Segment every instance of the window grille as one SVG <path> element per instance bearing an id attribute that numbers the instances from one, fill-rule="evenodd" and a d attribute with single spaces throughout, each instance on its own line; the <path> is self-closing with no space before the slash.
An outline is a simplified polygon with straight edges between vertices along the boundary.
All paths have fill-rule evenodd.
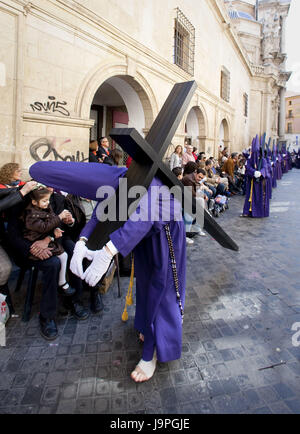
<path id="1" fill-rule="evenodd" d="M 180 10 L 181 9 L 177 8 L 177 17 L 175 18 L 174 41 L 174 63 L 188 73 L 193 76 L 194 74 L 194 65 L 195 43 L 195 29 L 190 22 Z"/>

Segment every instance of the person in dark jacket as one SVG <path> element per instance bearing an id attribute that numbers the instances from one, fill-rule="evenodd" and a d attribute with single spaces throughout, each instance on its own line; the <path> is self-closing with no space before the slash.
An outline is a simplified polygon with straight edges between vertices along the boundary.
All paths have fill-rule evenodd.
<path id="1" fill-rule="evenodd" d="M 3 213 L 17 204 L 22 203 L 25 196 L 36 186 L 36 182 L 30 182 L 26 184 L 20 189 L 18 188 L 12 188 L 4 187 L 0 189 L 0 292 L 8 297 L 6 300 L 11 314 L 15 312 L 12 303 L 8 286 L 8 282 L 11 272 L 12 266 L 11 261 L 6 251 L 2 245 L 4 243 L 5 235 Z"/>
<path id="2" fill-rule="evenodd" d="M 41 186 L 30 193 L 31 202 L 26 208 L 23 213 L 24 227 L 24 238 L 32 242 L 34 242 L 42 239 L 46 236 L 50 236 L 51 241 L 48 247 L 51 249 L 53 256 L 57 256 L 61 264 L 58 281 L 58 289 L 66 296 L 71 296 L 75 294 L 75 289 L 69 286 L 66 277 L 68 256 L 59 240 L 62 236 L 63 232 L 60 227 L 63 220 L 68 217 L 69 211 L 64 209 L 58 216 L 53 211 L 50 204 L 50 199 L 52 192 L 45 187 Z M 40 259 L 31 254 L 29 258 L 33 260 L 37 260 Z"/>
<path id="3" fill-rule="evenodd" d="M 97 141 L 96 140 L 92 140 L 90 141 L 89 150 L 89 162 L 95 163 L 99 163 L 103 161 L 103 160 L 98 157 L 97 153 L 99 146 Z"/>
<path id="4" fill-rule="evenodd" d="M 108 137 L 101 137 L 99 141 L 99 145 L 97 153 L 97 155 L 100 160 L 100 161 L 104 162 L 106 158 L 108 158 L 111 152 L 109 148 L 109 142 L 107 138 Z"/>
<path id="5" fill-rule="evenodd" d="M 122 155 L 123 155 L 121 151 L 117 149 L 115 149 L 111 151 L 109 156 L 108 157 L 104 159 L 103 163 L 112 166 L 118 166 L 120 163 L 122 159 Z"/>

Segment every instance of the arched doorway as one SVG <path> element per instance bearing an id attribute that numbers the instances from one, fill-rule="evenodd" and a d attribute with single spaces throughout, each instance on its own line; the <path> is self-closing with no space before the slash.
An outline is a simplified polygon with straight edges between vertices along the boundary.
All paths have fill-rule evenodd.
<path id="1" fill-rule="evenodd" d="M 229 129 L 228 123 L 226 119 L 223 119 L 220 126 L 219 132 L 218 147 L 221 147 L 223 150 L 225 147 L 229 148 Z M 228 151 L 229 153 L 229 149 L 228 148 Z"/>
<path id="2" fill-rule="evenodd" d="M 186 121 L 185 129 L 186 137 L 186 141 L 194 147 L 195 147 L 200 151 L 205 151 L 205 146 L 206 132 L 205 121 L 203 113 L 198 106 L 194 106 L 189 112 Z"/>
<path id="3" fill-rule="evenodd" d="M 123 75 L 117 75 L 110 78 L 103 82 L 96 92 L 93 99 L 91 107 L 90 116 L 95 122 L 94 126 L 91 130 L 91 139 L 98 141 L 100 137 L 107 136 L 110 142 L 111 148 L 118 147 L 110 138 L 109 134 L 112 128 L 133 127 L 144 137 L 150 128 L 153 122 L 153 113 L 149 98 L 139 83 L 129 76 Z M 127 157 L 124 153 L 123 164 L 126 164 Z"/>

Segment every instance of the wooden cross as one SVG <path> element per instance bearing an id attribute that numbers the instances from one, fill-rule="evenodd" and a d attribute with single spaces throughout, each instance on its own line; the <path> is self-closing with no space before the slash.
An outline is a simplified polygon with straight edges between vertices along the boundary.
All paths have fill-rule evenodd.
<path id="1" fill-rule="evenodd" d="M 168 166 L 163 163 L 163 158 L 167 149 L 170 144 L 183 116 L 186 111 L 196 89 L 197 85 L 195 81 L 176 84 L 170 94 L 145 139 L 133 128 L 123 128 L 113 129 L 109 136 L 120 145 L 125 152 L 131 156 L 133 160 L 125 176 L 127 179 L 127 193 L 131 187 L 139 185 L 148 189 L 154 177 L 158 177 L 164 184 L 170 188 L 178 185 L 184 195 L 184 186 L 172 172 Z M 109 240 L 109 235 L 123 225 L 125 221 L 106 221 L 98 223 L 87 244 L 89 249 L 94 250 L 102 248 Z M 221 245 L 225 248 L 237 251 L 239 248 L 226 232 L 220 227 L 206 210 L 204 210 L 204 229 Z M 190 200 L 185 200 L 190 209 L 196 210 L 196 201 L 191 195 Z M 119 204 L 119 188 L 111 199 L 112 203 Z M 128 208 L 136 199 L 128 199 Z"/>

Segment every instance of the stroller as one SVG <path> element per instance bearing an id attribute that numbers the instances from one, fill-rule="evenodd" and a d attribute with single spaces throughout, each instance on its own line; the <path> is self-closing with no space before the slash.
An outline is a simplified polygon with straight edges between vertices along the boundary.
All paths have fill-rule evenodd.
<path id="1" fill-rule="evenodd" d="M 228 197 L 221 195 L 217 195 L 214 200 L 214 206 L 212 211 L 213 215 L 217 218 L 219 217 L 220 213 L 224 212 L 225 210 L 229 208 L 229 201 Z"/>

